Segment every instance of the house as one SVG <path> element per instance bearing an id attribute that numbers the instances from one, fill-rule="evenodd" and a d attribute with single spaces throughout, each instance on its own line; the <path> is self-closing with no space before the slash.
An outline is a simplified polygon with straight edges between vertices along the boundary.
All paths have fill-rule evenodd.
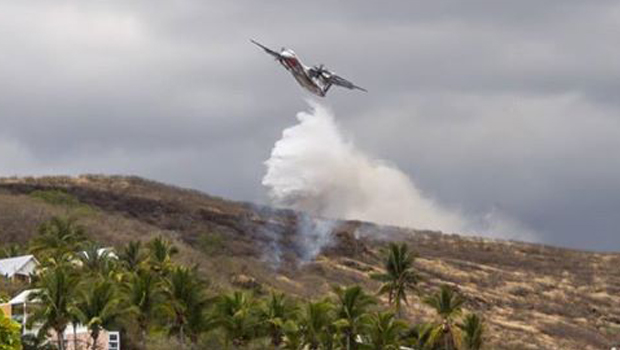
<path id="1" fill-rule="evenodd" d="M 0 304 L 0 308 L 8 318 L 9 317 L 22 326 L 22 334 L 25 335 L 38 333 L 40 329 L 36 324 L 29 328 L 27 324 L 29 315 L 37 303 L 31 300 L 30 295 L 36 291 L 36 289 L 30 289 L 22 292 L 5 304 Z M 90 334 L 86 326 L 80 325 L 73 326 L 69 325 L 65 331 L 63 337 L 67 350 L 74 350 L 74 345 L 77 345 L 77 349 L 84 349 L 92 347 Z M 118 332 L 103 330 L 100 335 L 98 341 L 98 349 L 105 350 L 121 350 L 120 333 Z M 51 331 L 49 339 L 53 342 L 57 341 L 57 337 Z"/>
<path id="2" fill-rule="evenodd" d="M 36 270 L 39 265 L 39 263 L 33 255 L 27 255 L 21 256 L 8 258 L 4 259 L 0 259 L 0 276 L 3 276 L 11 280 L 16 280 L 23 281 L 29 283 L 31 282 L 31 276 Z"/>
<path id="3" fill-rule="evenodd" d="M 5 315 L 22 326 L 22 334 L 34 334 L 39 330 L 35 328 L 31 329 L 27 329 L 26 325 L 27 323 L 28 309 L 32 305 L 28 298 L 30 294 L 37 290 L 27 290 L 22 292 L 16 296 L 7 303 L 0 305 L 0 307 L 3 311 Z"/>
<path id="4" fill-rule="evenodd" d="M 0 304 L 0 308 L 8 318 L 9 317 L 22 326 L 22 335 L 37 334 L 41 328 L 35 324 L 28 328 L 28 319 L 32 312 L 37 306 L 37 302 L 30 297 L 37 289 L 31 289 L 23 291 L 6 303 Z M 33 255 L 29 255 L 17 257 L 0 260 L 0 277 L 5 277 L 13 281 L 23 281 L 31 284 L 31 276 L 35 274 L 40 264 Z M 79 350 L 92 348 L 92 341 L 87 327 L 80 325 L 69 325 L 65 331 L 63 337 L 67 350 Z M 121 350 L 121 340 L 119 332 L 103 330 L 100 334 L 97 344 L 97 349 L 102 350 Z M 110 247 L 97 250 L 97 254 L 101 256 L 106 252 L 115 260 L 116 256 Z M 50 342 L 56 342 L 58 338 L 53 332 L 50 332 L 48 337 Z M 77 253 L 88 256 L 88 252 L 81 252 Z M 81 261 L 76 259 L 75 264 L 81 264 Z"/>

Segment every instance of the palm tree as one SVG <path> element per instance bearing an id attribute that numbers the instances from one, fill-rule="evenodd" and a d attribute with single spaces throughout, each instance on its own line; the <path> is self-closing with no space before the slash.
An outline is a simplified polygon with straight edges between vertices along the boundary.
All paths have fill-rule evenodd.
<path id="1" fill-rule="evenodd" d="M 23 336 L 22 337 L 22 342 L 23 350 L 57 350 L 57 347 L 50 343 L 46 335 L 40 335 L 28 334 Z"/>
<path id="2" fill-rule="evenodd" d="M 252 301 L 248 295 L 240 291 L 236 291 L 231 294 L 221 295 L 216 305 L 216 318 L 218 326 L 224 330 L 225 336 L 225 343 L 227 350 L 231 342 L 236 347 L 244 346 L 256 336 L 256 328 L 259 324 L 258 320 L 252 307 Z"/>
<path id="3" fill-rule="evenodd" d="M 462 322 L 457 325 L 461 331 L 461 342 L 464 350 L 480 350 L 483 344 L 484 330 L 484 326 L 482 318 L 475 314 L 468 314 L 462 321 Z"/>
<path id="4" fill-rule="evenodd" d="M 138 241 L 130 241 L 120 252 L 118 258 L 122 266 L 127 270 L 131 272 L 135 272 L 143 265 L 147 258 L 142 247 L 142 242 Z"/>
<path id="5" fill-rule="evenodd" d="M 401 301 L 408 305 L 407 294 L 409 290 L 415 290 L 417 284 L 420 279 L 413 269 L 413 264 L 415 255 L 409 252 L 408 247 L 405 243 L 399 245 L 395 243 L 391 243 L 389 249 L 389 253 L 385 263 L 385 273 L 377 274 L 373 274 L 371 277 L 383 283 L 378 292 L 379 295 L 388 294 L 388 302 L 395 307 L 396 314 L 401 318 L 402 315 Z"/>
<path id="6" fill-rule="evenodd" d="M 308 346 L 309 350 L 317 350 L 321 346 L 325 349 L 330 349 L 333 345 L 333 334 L 336 332 L 330 332 L 334 319 L 334 306 L 328 299 L 315 302 L 307 302 L 304 306 L 301 314 L 299 330 L 302 335 L 304 344 Z"/>
<path id="7" fill-rule="evenodd" d="M 166 274 L 172 266 L 172 257 L 180 251 L 176 248 L 173 244 L 167 240 L 162 236 L 160 236 L 150 241 L 148 245 L 150 256 L 150 260 L 151 266 L 153 270 L 161 274 Z"/>
<path id="8" fill-rule="evenodd" d="M 370 295 L 366 294 L 360 286 L 355 285 L 350 287 L 344 288 L 336 285 L 333 290 L 337 297 L 336 310 L 336 327 L 341 330 L 343 334 L 341 341 L 343 347 L 347 350 L 354 350 L 358 349 L 358 345 L 357 337 L 362 333 L 362 329 L 367 310 L 371 305 L 375 304 L 375 300 Z"/>
<path id="9" fill-rule="evenodd" d="M 368 350 L 400 350 L 402 334 L 407 328 L 407 324 L 400 320 L 396 320 L 393 313 L 389 312 L 375 312 L 368 317 L 365 321 L 365 334 L 368 339 L 368 344 L 363 345 L 363 349 Z"/>
<path id="10" fill-rule="evenodd" d="M 81 291 L 79 301 L 75 306 L 74 311 L 81 323 L 88 327 L 92 341 L 92 350 L 96 350 L 98 346 L 97 344 L 100 333 L 104 329 L 109 329 L 116 324 L 121 315 L 120 299 L 116 291 L 114 284 L 109 281 L 103 280 L 98 280 L 90 287 Z"/>
<path id="11" fill-rule="evenodd" d="M 453 288 L 447 285 L 442 285 L 440 291 L 432 295 L 424 300 L 425 303 L 435 309 L 440 319 L 440 323 L 435 325 L 428 341 L 432 344 L 441 344 L 442 348 L 446 350 L 454 350 L 460 340 L 457 335 L 454 325 L 454 321 L 461 313 L 463 305 L 465 301 Z"/>
<path id="12" fill-rule="evenodd" d="M 124 283 L 123 288 L 125 302 L 128 306 L 128 312 L 134 315 L 136 319 L 138 327 L 141 333 L 141 341 L 144 349 L 147 332 L 152 321 L 162 306 L 160 304 L 163 296 L 161 288 L 161 282 L 158 276 L 149 270 L 137 270 L 139 271 L 130 275 L 128 281 Z"/>
<path id="13" fill-rule="evenodd" d="M 10 244 L 0 249 L 0 258 L 9 258 L 18 256 L 22 255 L 23 251 L 23 249 L 20 245 L 16 244 Z"/>
<path id="14" fill-rule="evenodd" d="M 84 250 L 78 254 L 78 258 L 81 264 L 82 269 L 92 276 L 107 276 L 113 269 L 114 261 L 112 258 L 112 253 L 108 249 L 102 248 L 97 243 L 88 243 Z"/>
<path id="15" fill-rule="evenodd" d="M 164 293 L 166 298 L 165 309 L 171 315 L 172 323 L 169 329 L 170 334 L 177 335 L 181 344 L 185 344 L 185 339 L 187 335 L 194 344 L 198 341 L 199 334 L 207 328 L 206 321 L 205 312 L 210 303 L 210 299 L 205 296 L 204 291 L 205 283 L 201 281 L 196 271 L 196 267 L 193 268 L 177 267 L 172 270 L 170 277 L 165 280 L 164 289 Z"/>
<path id="16" fill-rule="evenodd" d="M 64 337 L 65 329 L 72 319 L 71 311 L 75 301 L 75 288 L 77 280 L 68 267 L 63 265 L 45 270 L 41 275 L 35 291 L 29 295 L 29 300 L 38 304 L 33 313 L 29 319 L 29 324 L 40 323 L 41 326 L 40 334 L 46 334 L 50 329 L 54 330 L 57 338 L 58 348 L 61 350 L 65 350 Z"/>
<path id="17" fill-rule="evenodd" d="M 424 323 L 413 326 L 405 336 L 407 343 L 414 349 L 422 350 L 423 349 L 430 350 L 434 350 L 437 348 L 436 344 L 431 344 L 430 339 L 433 331 L 435 327 L 435 325 L 431 323 Z"/>
<path id="18" fill-rule="evenodd" d="M 31 252 L 37 255 L 43 263 L 50 258 L 56 261 L 63 260 L 62 258 L 68 253 L 73 253 L 77 251 L 86 240 L 86 236 L 85 229 L 81 226 L 76 224 L 76 220 L 69 218 L 65 218 L 54 216 L 49 220 L 41 224 L 38 229 L 38 236 L 33 239 L 31 246 Z"/>
<path id="19" fill-rule="evenodd" d="M 71 312 L 71 323 L 73 334 L 73 340 L 72 338 L 73 344 L 73 349 L 78 349 L 78 345 L 77 328 L 80 323 L 79 317 L 78 316 L 74 309 L 72 309 Z"/>
<path id="20" fill-rule="evenodd" d="M 283 327 L 286 322 L 295 319 L 297 311 L 295 305 L 288 301 L 283 293 L 272 292 L 267 299 L 260 306 L 258 317 L 265 329 L 271 340 L 271 344 L 275 347 L 279 347 L 282 342 L 283 332 Z"/>
<path id="21" fill-rule="evenodd" d="M 282 328 L 282 332 L 284 336 L 282 344 L 280 348 L 284 350 L 301 350 L 306 349 L 305 346 L 302 333 L 298 324 L 292 320 L 288 320 L 283 324 Z"/>

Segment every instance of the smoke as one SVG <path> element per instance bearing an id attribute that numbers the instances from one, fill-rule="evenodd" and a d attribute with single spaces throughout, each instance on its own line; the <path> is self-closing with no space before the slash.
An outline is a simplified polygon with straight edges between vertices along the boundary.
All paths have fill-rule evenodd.
<path id="1" fill-rule="evenodd" d="M 459 216 L 441 208 L 431 200 L 422 195 L 409 178 L 397 168 L 383 161 L 372 159 L 360 151 L 343 136 L 331 113 L 324 107 L 314 102 L 310 102 L 313 111 L 297 113 L 299 124 L 284 130 L 282 138 L 275 144 L 270 159 L 266 161 L 267 172 L 261 183 L 268 188 L 270 198 L 274 204 L 299 210 L 322 216 L 347 219 L 358 219 L 380 223 L 456 232 L 463 228 L 465 223 Z"/>
<path id="2" fill-rule="evenodd" d="M 281 139 L 277 141 L 266 164 L 268 170 L 261 183 L 267 187 L 272 204 L 309 213 L 321 217 L 364 220 L 384 224 L 462 233 L 473 232 L 489 236 L 488 230 L 494 230 L 494 237 L 506 227 L 512 232 L 511 237 L 518 237 L 524 230 L 515 222 L 495 212 L 477 220 L 468 219 L 458 212 L 444 208 L 420 191 L 406 174 L 387 162 L 371 158 L 355 147 L 353 143 L 344 136 L 330 111 L 316 102 L 310 101 L 311 111 L 297 113 L 298 124 L 284 130 Z M 321 229 L 317 236 L 316 223 L 309 223 L 301 227 L 300 232 L 307 242 L 308 255 L 316 254 L 327 243 L 331 232 L 326 232 L 325 225 L 319 225 Z"/>
<path id="3" fill-rule="evenodd" d="M 336 221 L 328 219 L 315 217 L 302 212 L 298 216 L 298 220 L 297 224 L 299 241 L 298 246 L 302 252 L 301 259 L 303 261 L 310 261 L 316 257 L 320 253 L 322 248 L 326 246 L 331 242 L 332 232 L 336 225 Z"/>

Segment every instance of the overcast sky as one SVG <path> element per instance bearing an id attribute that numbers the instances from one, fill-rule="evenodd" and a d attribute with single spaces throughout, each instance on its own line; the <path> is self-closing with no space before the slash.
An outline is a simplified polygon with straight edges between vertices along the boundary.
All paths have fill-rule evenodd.
<path id="1" fill-rule="evenodd" d="M 615 1 L 403 1 L 398 3 L 317 1 L 305 2 L 277 1 L 0 1 L 0 176 L 85 173 L 134 174 L 235 199 L 265 202 L 265 189 L 260 185 L 270 151 L 284 128 L 295 124 L 294 114 L 308 108 L 304 100 L 307 95 L 277 63 L 249 43 L 251 37 L 278 50 L 283 45 L 294 49 L 307 64 L 321 63 L 371 91 L 367 94 L 334 88 L 324 102 L 332 109 L 341 126 L 357 146 L 374 157 L 387 160 L 407 173 L 425 194 L 445 206 L 475 216 L 499 209 L 536 233 L 537 241 L 581 249 L 620 250 L 620 5 Z"/>

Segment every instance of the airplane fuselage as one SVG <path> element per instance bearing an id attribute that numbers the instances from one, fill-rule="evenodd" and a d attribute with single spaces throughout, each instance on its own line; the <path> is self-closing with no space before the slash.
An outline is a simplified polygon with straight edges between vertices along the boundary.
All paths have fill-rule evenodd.
<path id="1" fill-rule="evenodd" d="M 316 95 L 323 97 L 325 96 L 325 92 L 309 74 L 309 68 L 302 63 L 291 50 L 284 50 L 280 53 L 282 58 L 279 61 L 294 77 L 300 85 Z"/>

